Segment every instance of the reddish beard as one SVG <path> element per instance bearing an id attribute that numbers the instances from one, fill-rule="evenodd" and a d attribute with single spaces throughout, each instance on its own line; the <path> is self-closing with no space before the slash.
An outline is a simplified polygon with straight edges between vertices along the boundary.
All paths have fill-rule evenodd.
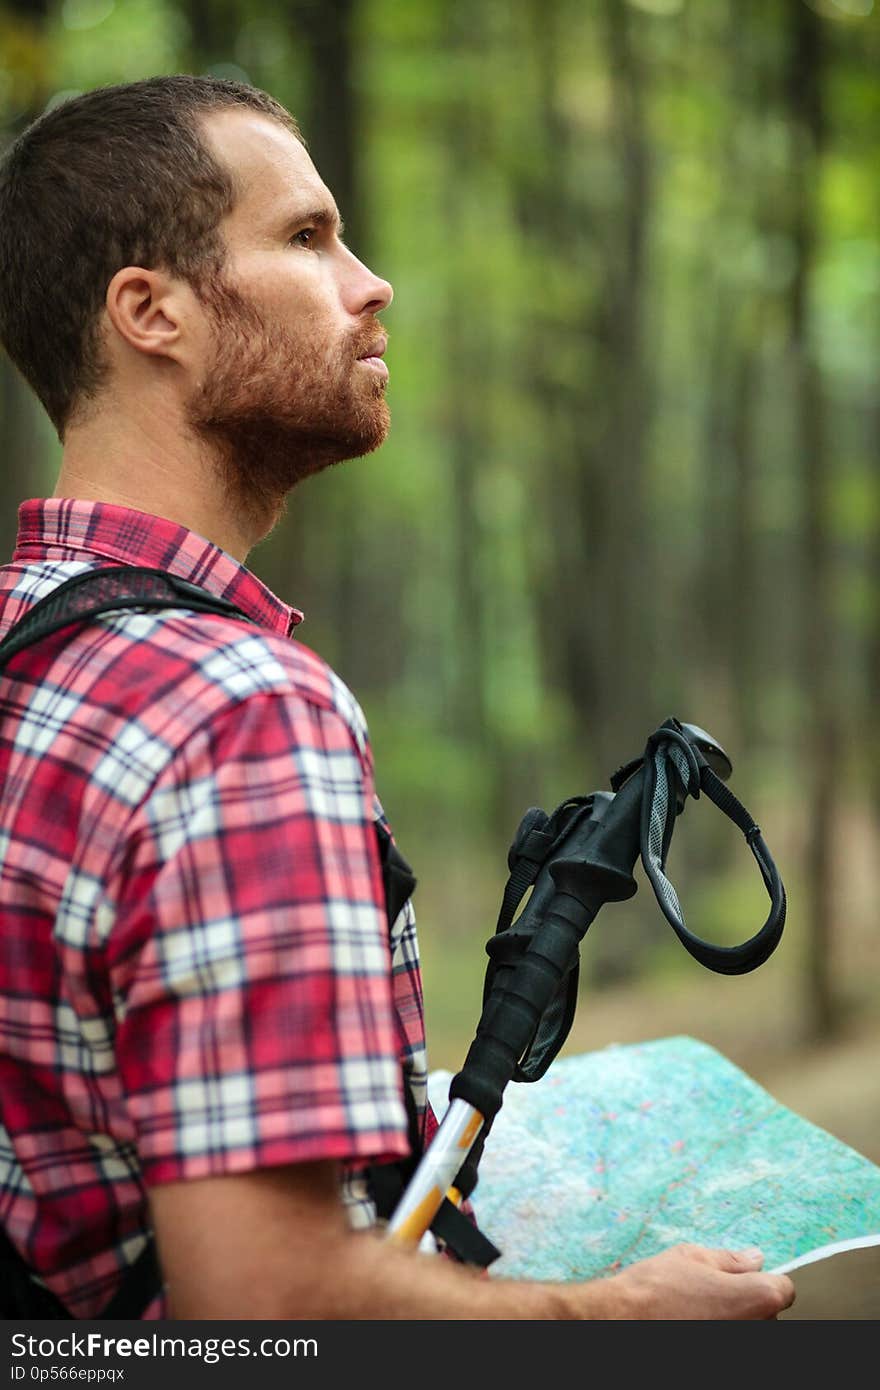
<path id="1" fill-rule="evenodd" d="M 248 517 L 258 521 L 270 515 L 274 523 L 290 490 L 304 478 L 332 464 L 374 451 L 387 437 L 390 421 L 383 376 L 356 363 L 381 334 L 375 319 L 335 343 L 322 343 L 317 336 L 295 336 L 281 326 L 269 327 L 255 306 L 217 277 L 203 291 L 203 299 L 212 316 L 215 356 L 203 383 L 187 405 L 187 425 L 211 447 L 230 505 L 243 509 Z"/>

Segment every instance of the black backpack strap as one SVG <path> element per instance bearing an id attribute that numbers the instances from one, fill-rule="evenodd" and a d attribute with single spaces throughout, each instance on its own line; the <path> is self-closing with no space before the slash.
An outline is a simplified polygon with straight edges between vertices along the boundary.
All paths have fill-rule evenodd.
<path id="1" fill-rule="evenodd" d="M 144 1246 L 136 1260 L 126 1271 L 118 1288 L 100 1315 L 101 1319 L 123 1320 L 140 1318 L 153 1300 L 162 1290 L 163 1280 L 154 1237 L 151 1231 Z"/>
<path id="2" fill-rule="evenodd" d="M 390 833 L 380 821 L 374 822 L 382 872 L 387 922 L 390 931 L 403 907 L 416 888 L 417 881 L 410 866 L 395 844 Z"/>
<path id="3" fill-rule="evenodd" d="M 72 1316 L 59 1299 L 44 1286 L 36 1281 L 29 1267 L 4 1230 L 0 1227 L 0 1316 L 4 1320 L 40 1320 L 44 1319 L 69 1320 Z"/>
<path id="4" fill-rule="evenodd" d="M 104 613 L 131 608 L 161 609 L 175 607 L 233 617 L 250 622 L 250 618 L 229 601 L 209 594 L 202 588 L 161 570 L 149 567 L 113 566 L 86 571 L 64 582 L 33 606 L 0 643 L 0 669 L 21 650 L 72 624 L 89 621 Z"/>
<path id="5" fill-rule="evenodd" d="M 0 1229 L 0 1316 L 4 1319 L 33 1320 L 72 1320 L 72 1315 L 59 1298 L 35 1279 L 27 1263 L 4 1231 Z M 137 1260 L 126 1271 L 119 1287 L 100 1315 L 101 1319 L 138 1319 L 161 1290 L 163 1281 L 151 1232 Z"/>

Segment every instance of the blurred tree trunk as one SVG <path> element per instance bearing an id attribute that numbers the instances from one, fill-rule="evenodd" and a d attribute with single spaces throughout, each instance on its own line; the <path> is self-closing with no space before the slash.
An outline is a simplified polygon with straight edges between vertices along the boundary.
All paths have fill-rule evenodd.
<path id="1" fill-rule="evenodd" d="M 700 615 L 701 665 L 708 678 L 710 695 L 720 700 L 732 727 L 718 729 L 719 738 L 732 749 L 752 749 L 759 734 L 759 703 L 757 697 L 763 618 L 759 602 L 760 591 L 757 502 L 756 409 L 759 361 L 749 332 L 754 318 L 740 307 L 739 314 L 723 294 L 715 320 L 707 386 L 706 479 L 702 514 L 703 542 L 702 565 L 707 582 L 695 596 Z"/>
<path id="2" fill-rule="evenodd" d="M 662 590 L 665 575 L 653 573 L 650 536 L 646 520 L 646 436 L 650 413 L 651 386 L 644 351 L 644 322 L 646 291 L 646 252 L 651 188 L 650 161 L 645 125 L 647 72 L 637 53 L 632 11 L 617 0 L 604 0 L 604 33 L 612 96 L 611 141 L 617 156 L 619 195 L 615 233 L 616 251 L 609 241 L 602 335 L 609 370 L 605 382 L 610 389 L 606 435 L 600 447 L 600 467 L 608 478 L 606 528 L 601 538 L 602 569 L 598 599 L 605 616 L 602 671 L 605 678 L 602 702 L 603 766 L 609 773 L 615 764 L 637 751 L 642 740 L 669 711 L 653 709 L 651 687 L 654 644 L 664 640 L 654 625 L 665 622 L 663 599 L 655 600 L 653 579 Z"/>
<path id="3" fill-rule="evenodd" d="M 228 62 L 235 49 L 235 43 L 244 18 L 242 0 L 186 0 L 183 10 L 190 32 L 189 54 L 192 65 L 199 72 L 218 62 Z"/>
<path id="4" fill-rule="evenodd" d="M 739 339 L 737 356 L 731 438 L 734 472 L 733 504 L 730 528 L 733 544 L 730 553 L 728 603 L 731 611 L 729 668 L 732 673 L 732 691 L 739 746 L 746 750 L 753 747 L 759 731 L 759 709 L 758 688 L 761 638 L 763 622 L 759 597 L 757 526 L 757 462 L 755 445 L 756 383 L 759 367 L 754 341 Z"/>
<path id="5" fill-rule="evenodd" d="M 0 517 L 0 563 L 4 563 L 11 557 L 17 534 L 17 509 L 22 500 L 46 492 L 44 473 L 44 446 L 40 416 L 42 407 L 4 353 L 0 357 L 0 422 L 3 432 L 5 467 L 3 506 Z M 15 22 L 39 34 L 45 25 L 48 13 L 48 0 L 15 0 L 6 7 Z M 20 114 L 15 134 L 32 122 L 44 108 L 49 95 L 45 82 L 36 80 L 27 109 Z"/>
<path id="6" fill-rule="evenodd" d="M 874 459 L 874 478 L 873 526 L 868 549 L 868 579 L 870 595 L 870 613 L 866 647 L 866 692 L 864 726 L 864 745 L 868 752 L 869 793 L 872 799 L 875 827 L 880 844 L 880 720 L 878 716 L 878 703 L 880 699 L 880 380 L 877 381 L 873 403 L 868 408 L 868 452 Z"/>
<path id="7" fill-rule="evenodd" d="M 576 746 L 589 753 L 590 767 L 580 766 L 580 776 L 604 784 L 615 767 L 640 751 L 651 728 L 669 711 L 653 711 L 651 695 L 653 622 L 664 610 L 655 600 L 645 513 L 647 427 L 650 415 L 650 388 L 643 343 L 646 236 L 651 195 L 644 112 L 644 78 L 634 47 L 627 7 L 606 0 L 595 21 L 596 42 L 603 46 L 611 87 L 606 129 L 598 138 L 614 152 L 609 171 L 604 151 L 584 151 L 584 137 L 565 109 L 568 5 L 542 0 L 531 8 L 533 51 L 538 81 L 534 170 L 523 164 L 516 202 L 524 239 L 565 266 L 571 289 L 562 305 L 549 311 L 540 302 L 529 330 L 528 391 L 535 402 L 543 447 L 537 498 L 549 539 L 538 580 L 545 660 L 551 682 L 564 692 L 572 712 Z M 603 936 L 594 943 L 591 964 L 594 978 L 608 980 L 631 974 L 644 928 L 638 903 L 626 936 Z M 586 156 L 608 181 L 599 188 L 584 172 Z"/>
<path id="8" fill-rule="evenodd" d="M 593 359 L 588 338 L 593 327 L 574 292 L 572 317 L 566 323 L 538 300 L 526 301 L 532 320 L 524 324 L 523 372 L 535 413 L 540 454 L 535 476 L 536 504 L 549 540 L 536 580 L 543 657 L 550 685 L 564 692 L 572 709 L 576 726 L 598 736 L 602 707 L 601 661 L 596 560 L 605 508 L 605 483 L 596 461 L 594 425 L 590 415 L 591 383 L 585 379 L 580 390 L 572 388 L 556 365 L 563 335 L 569 335 L 568 351 L 586 365 Z M 522 238 L 528 246 L 556 256 L 576 274 L 578 230 L 587 220 L 587 192 L 565 177 L 573 140 L 561 113 L 558 95 L 562 17 L 559 0 L 534 0 L 530 10 L 532 50 L 538 80 L 533 159 L 520 161 L 514 196 Z"/>
<path id="9" fill-rule="evenodd" d="M 790 30 L 788 88 L 792 142 L 792 232 L 798 258 L 791 293 L 791 332 L 795 378 L 796 440 L 801 460 L 804 507 L 804 539 L 803 592 L 805 621 L 803 677 L 807 711 L 808 828 L 806 847 L 808 950 L 807 956 L 808 1024 L 812 1037 L 829 1037 L 838 1023 L 833 981 L 833 948 L 835 913 L 834 852 L 839 813 L 838 793 L 841 759 L 837 666 L 839 656 L 833 609 L 834 562 L 829 510 L 831 478 L 823 384 L 811 341 L 810 300 L 811 278 L 819 238 L 818 191 L 825 126 L 823 102 L 824 38 L 822 25 L 814 11 L 800 0 L 789 0 Z"/>
<path id="10" fill-rule="evenodd" d="M 761 631 L 757 499 L 756 412 L 759 388 L 760 305 L 754 302 L 758 291 L 744 292 L 727 266 L 718 262 L 707 330 L 706 373 L 704 379 L 704 452 L 700 566 L 705 579 L 693 597 L 699 614 L 701 664 L 710 694 L 719 700 L 733 727 L 718 730 L 722 741 L 729 739 L 731 749 L 752 747 L 758 732 L 756 690 L 761 649 Z M 714 223 L 722 230 L 741 215 L 745 201 L 759 232 L 764 230 L 762 199 L 751 161 L 744 158 L 743 142 L 737 139 L 738 123 L 728 120 L 723 125 L 720 156 L 724 173 Z M 755 8 L 745 0 L 730 0 L 726 20 L 728 53 L 725 94 L 731 110 L 750 116 L 760 101 L 749 55 Z"/>
<path id="11" fill-rule="evenodd" d="M 452 547 L 451 582 L 455 591 L 456 673 L 449 714 L 452 726 L 465 743 L 483 742 L 491 735 L 486 704 L 486 664 L 489 657 L 485 624 L 485 600 L 481 578 L 481 552 L 485 540 L 478 515 L 476 485 L 479 471 L 486 468 L 491 446 L 488 434 L 486 393 L 491 351 L 489 325 L 478 316 L 467 314 L 454 290 L 450 296 L 443 336 L 449 364 L 447 419 L 452 470 Z M 474 196 L 474 170 L 467 154 L 471 144 L 468 126 L 473 117 L 466 105 L 458 104 L 447 113 L 449 147 L 458 153 L 445 194 L 451 246 L 466 226 L 468 200 Z M 453 62 L 465 35 L 453 35 L 451 50 Z M 455 6 L 449 14 L 461 14 Z"/>
<path id="12" fill-rule="evenodd" d="M 626 9 L 610 1 L 602 8 L 597 36 L 605 43 L 612 82 L 608 137 L 616 153 L 612 212 L 572 170 L 583 167 L 582 135 L 571 128 L 560 95 L 564 61 L 567 7 L 541 0 L 530 11 L 538 89 L 536 169 L 522 168 L 516 199 L 524 239 L 566 264 L 573 285 L 566 318 L 540 307 L 529 330 L 528 388 L 539 418 L 544 460 L 537 488 L 550 540 L 539 577 L 544 655 L 550 681 L 563 689 L 599 773 L 605 774 L 635 750 L 649 720 L 651 594 L 643 513 L 645 428 L 648 415 L 648 392 L 642 347 L 645 232 L 649 186 L 643 127 L 642 78 L 634 57 Z M 596 242 L 602 246 L 596 283 L 585 283 L 585 265 L 596 264 Z"/>
<path id="13" fill-rule="evenodd" d="M 731 640 L 729 614 L 731 550 L 728 520 L 730 503 L 731 403 L 730 383 L 734 368 L 736 355 L 731 333 L 731 298 L 720 283 L 716 289 L 707 336 L 703 405 L 701 503 L 697 518 L 701 539 L 699 563 L 704 579 L 693 597 L 699 621 L 703 676 L 708 682 L 710 697 L 726 696 L 730 680 L 730 654 Z M 730 734 L 718 731 L 723 743 Z M 739 743 L 735 735 L 730 741 L 732 747 Z"/>

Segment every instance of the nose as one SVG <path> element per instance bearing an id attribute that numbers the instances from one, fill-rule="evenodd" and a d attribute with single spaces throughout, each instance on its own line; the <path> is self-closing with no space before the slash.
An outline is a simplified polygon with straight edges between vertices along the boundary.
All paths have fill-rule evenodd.
<path id="1" fill-rule="evenodd" d="M 346 247 L 348 263 L 343 292 L 343 300 L 348 311 L 356 316 L 367 314 L 377 314 L 389 306 L 393 298 L 393 288 L 389 282 L 377 276 Z"/>

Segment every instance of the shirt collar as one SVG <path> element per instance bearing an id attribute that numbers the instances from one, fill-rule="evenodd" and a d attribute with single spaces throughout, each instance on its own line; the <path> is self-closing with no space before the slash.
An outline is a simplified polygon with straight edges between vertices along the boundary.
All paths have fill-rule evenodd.
<path id="1" fill-rule="evenodd" d="M 303 619 L 302 612 L 282 602 L 262 581 L 220 547 L 173 521 L 115 504 L 66 498 L 25 500 L 19 508 L 19 530 L 13 562 L 27 563 L 39 559 L 71 559 L 86 555 L 99 556 L 120 563 L 158 568 L 199 585 L 211 594 L 228 599 L 259 624 L 287 637 Z"/>

